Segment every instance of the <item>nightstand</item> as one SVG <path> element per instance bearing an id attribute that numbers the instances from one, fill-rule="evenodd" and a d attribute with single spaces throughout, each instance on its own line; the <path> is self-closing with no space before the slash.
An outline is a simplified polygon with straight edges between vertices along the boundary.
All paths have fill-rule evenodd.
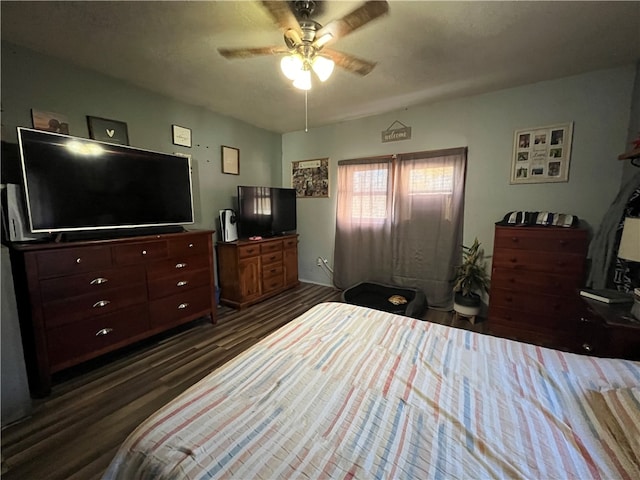
<path id="1" fill-rule="evenodd" d="M 640 321 L 634 319 L 630 314 L 631 303 L 619 304 L 608 304 L 582 297 L 585 307 L 580 319 L 577 333 L 578 347 L 577 351 L 587 354 L 603 357 L 623 358 L 634 360 L 640 360 Z"/>

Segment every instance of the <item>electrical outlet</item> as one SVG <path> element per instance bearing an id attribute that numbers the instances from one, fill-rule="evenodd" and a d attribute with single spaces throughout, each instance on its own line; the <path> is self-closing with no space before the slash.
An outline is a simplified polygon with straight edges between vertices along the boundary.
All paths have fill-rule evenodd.
<path id="1" fill-rule="evenodd" d="M 316 263 L 317 266 L 320 267 L 321 267 L 323 260 L 321 257 L 318 257 Z"/>

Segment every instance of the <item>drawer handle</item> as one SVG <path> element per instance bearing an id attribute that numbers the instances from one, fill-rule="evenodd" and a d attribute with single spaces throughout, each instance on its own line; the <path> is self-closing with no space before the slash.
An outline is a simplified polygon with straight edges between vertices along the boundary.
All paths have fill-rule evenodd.
<path id="1" fill-rule="evenodd" d="M 103 284 L 108 282 L 108 279 L 107 279 L 103 277 L 98 277 L 92 280 L 91 279 L 90 285 L 98 285 Z"/>
<path id="2" fill-rule="evenodd" d="M 565 246 L 567 243 L 567 241 L 565 240 L 560 240 L 559 243 L 561 246 Z"/>
<path id="3" fill-rule="evenodd" d="M 517 258 L 516 257 L 512 257 L 510 260 L 511 263 L 515 263 L 517 262 Z"/>
<path id="4" fill-rule="evenodd" d="M 92 308 L 101 308 L 106 306 L 111 303 L 110 301 L 106 300 L 101 300 L 93 304 Z"/>
<path id="5" fill-rule="evenodd" d="M 516 243 L 520 240 L 519 239 L 518 237 L 512 237 L 512 241 Z"/>
<path id="6" fill-rule="evenodd" d="M 186 286 L 188 283 L 188 281 L 178 281 L 176 285 L 178 287 Z"/>
<path id="7" fill-rule="evenodd" d="M 271 271 L 269 272 L 274 273 L 278 270 L 274 268 L 275 269 L 271 269 Z"/>
<path id="8" fill-rule="evenodd" d="M 113 329 L 111 328 L 103 328 L 96 333 L 95 336 L 103 336 L 113 332 Z"/>
<path id="9" fill-rule="evenodd" d="M 177 263 L 175 266 L 176 270 L 177 269 L 185 268 L 187 265 L 187 263 Z"/>
<path id="10" fill-rule="evenodd" d="M 188 248 L 193 248 L 194 244 L 193 243 L 189 243 Z"/>
<path id="11" fill-rule="evenodd" d="M 593 346 L 588 343 L 583 343 L 582 348 L 587 352 L 592 352 L 593 350 Z"/>
<path id="12" fill-rule="evenodd" d="M 141 253 L 143 256 L 146 255 L 147 255 L 147 251 L 146 250 L 142 250 Z"/>
<path id="13" fill-rule="evenodd" d="M 181 309 L 186 309 L 189 305 L 189 303 L 182 303 L 176 308 Z"/>
<path id="14" fill-rule="evenodd" d="M 254 249 L 247 249 L 248 254 L 249 253 L 253 253 L 254 251 Z"/>
<path id="15" fill-rule="evenodd" d="M 78 258 L 76 258 L 75 262 L 77 263 L 75 264 L 79 264 L 83 261 L 82 260 L 79 256 Z"/>
<path id="16" fill-rule="evenodd" d="M 590 319 L 583 317 L 581 317 L 580 320 L 580 322 L 586 323 L 590 323 Z"/>

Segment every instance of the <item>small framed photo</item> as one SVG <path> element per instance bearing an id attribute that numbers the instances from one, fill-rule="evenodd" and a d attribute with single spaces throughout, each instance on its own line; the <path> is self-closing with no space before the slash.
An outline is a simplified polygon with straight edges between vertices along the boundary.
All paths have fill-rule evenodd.
<path id="1" fill-rule="evenodd" d="M 510 184 L 519 184 L 567 182 L 569 175 L 573 126 L 572 122 L 560 124 L 527 128 L 515 131 L 514 136 L 513 154 Z"/>
<path id="2" fill-rule="evenodd" d="M 229 174 L 239 175 L 239 149 L 227 146 L 221 146 L 222 168 L 222 173 Z"/>
<path id="3" fill-rule="evenodd" d="M 124 145 L 129 145 L 129 140 L 127 126 L 125 122 L 97 117 L 87 116 L 90 138 L 101 141 Z"/>
<path id="4" fill-rule="evenodd" d="M 177 145 L 192 148 L 191 129 L 183 127 L 176 125 L 172 125 L 172 130 L 173 144 Z"/>
<path id="5" fill-rule="evenodd" d="M 64 134 L 69 135 L 69 125 L 67 117 L 61 114 L 50 112 L 31 109 L 32 115 L 33 128 L 40 130 Z"/>

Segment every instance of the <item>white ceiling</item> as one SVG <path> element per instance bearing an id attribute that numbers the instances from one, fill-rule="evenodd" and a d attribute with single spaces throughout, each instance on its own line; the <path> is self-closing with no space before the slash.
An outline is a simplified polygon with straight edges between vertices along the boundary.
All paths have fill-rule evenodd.
<path id="1" fill-rule="evenodd" d="M 390 1 L 389 13 L 332 44 L 331 48 L 378 63 L 372 73 L 363 77 L 338 69 L 325 84 L 314 85 L 308 96 L 308 122 L 310 128 L 440 100 L 476 94 L 631 63 L 640 59 L 640 2 L 558 2 L 484 2 Z M 112 76 L 190 104 L 197 105 L 271 131 L 282 133 L 304 129 L 304 93 L 293 88 L 279 71 L 279 57 L 268 56 L 228 61 L 217 53 L 218 47 L 239 47 L 284 46 L 281 32 L 260 2 L 255 1 L 31 2 L 0 2 L 2 39 Z M 312 18 L 323 25 L 354 10 L 362 2 L 326 1 Z"/>

